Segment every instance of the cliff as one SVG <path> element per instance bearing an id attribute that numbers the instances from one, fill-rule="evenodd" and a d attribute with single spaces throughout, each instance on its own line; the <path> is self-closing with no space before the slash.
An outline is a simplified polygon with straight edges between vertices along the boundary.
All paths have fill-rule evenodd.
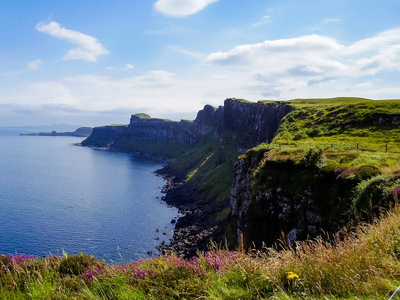
<path id="1" fill-rule="evenodd" d="M 289 102 L 295 109 L 281 120 L 280 126 L 271 144 L 260 144 L 241 156 L 235 166 L 235 174 L 230 197 L 231 211 L 230 230 L 237 244 L 243 237 L 244 247 L 270 245 L 284 236 L 287 242 L 293 246 L 295 241 L 327 234 L 331 235 L 348 227 L 349 222 L 371 221 L 384 210 L 389 208 L 399 199 L 400 185 L 400 169 L 398 163 L 400 156 L 400 130 L 398 124 L 400 117 L 400 100 L 374 101 L 366 99 L 339 98 L 331 99 L 294 100 Z"/>
<path id="2" fill-rule="evenodd" d="M 226 99 L 223 106 L 217 108 L 207 105 L 199 111 L 194 121 L 182 120 L 178 122 L 168 120 L 153 118 L 146 114 L 140 114 L 132 115 L 128 125 L 113 125 L 94 128 L 93 133 L 90 137 L 82 142 L 82 146 L 92 146 L 132 152 L 138 152 L 161 156 L 163 155 L 167 158 L 175 158 L 192 149 L 204 138 L 223 143 L 224 133 L 230 132 L 229 140 L 233 138 L 233 142 L 238 149 L 247 149 L 267 140 L 271 140 L 278 128 L 281 119 L 294 108 L 284 102 L 258 103 L 247 102 L 239 99 Z M 177 148 L 182 148 L 180 152 Z"/>
<path id="3" fill-rule="evenodd" d="M 235 135 L 241 135 L 238 145 L 247 150 L 249 148 L 264 142 L 271 141 L 279 127 L 281 119 L 294 109 L 287 102 L 262 102 L 254 103 L 242 100 L 233 100 L 231 99 L 226 101 L 225 100 L 223 112 L 223 125 L 224 129 L 234 132 Z"/>
<path id="4" fill-rule="evenodd" d="M 400 131 L 398 124 L 400 117 L 400 101 L 378 101 L 356 98 L 333 98 L 329 99 L 303 99 L 287 101 L 260 101 L 255 103 L 239 99 L 226 99 L 223 106 L 217 108 L 207 105 L 199 111 L 195 120 L 175 122 L 170 120 L 154 119 L 145 114 L 132 115 L 129 125 L 98 127 L 82 144 L 162 158 L 174 158 L 158 173 L 168 180 L 166 202 L 179 208 L 185 215 L 178 220 L 171 249 L 182 255 L 189 256 L 196 254 L 197 249 L 207 249 L 210 239 L 221 241 L 226 238 L 230 247 L 234 247 L 243 235 L 246 247 L 273 243 L 284 233 L 291 242 L 320 234 L 324 231 L 334 232 L 340 229 L 352 218 L 358 218 L 372 217 L 383 207 L 389 207 L 400 184 L 400 147 Z"/>
<path id="5" fill-rule="evenodd" d="M 247 156 L 240 159 L 236 164 L 234 181 L 231 192 L 231 222 L 234 235 L 238 243 L 242 235 L 245 247 L 255 247 L 260 248 L 264 245 L 273 245 L 283 233 L 288 237 L 288 241 L 294 246 L 294 241 L 303 240 L 309 237 L 315 237 L 324 231 L 334 233 L 349 222 L 351 216 L 349 215 L 354 189 L 360 181 L 356 180 L 336 180 L 337 174 L 332 170 L 324 170 L 315 165 L 302 163 L 297 165 L 293 160 L 279 161 L 263 161 L 265 157 L 261 156 Z"/>
<path id="6" fill-rule="evenodd" d="M 127 127 L 126 125 L 110 125 L 108 126 L 97 127 L 93 128 L 92 134 L 81 143 L 82 146 L 88 146 L 104 148 L 112 148 L 123 136 L 126 131 Z"/>

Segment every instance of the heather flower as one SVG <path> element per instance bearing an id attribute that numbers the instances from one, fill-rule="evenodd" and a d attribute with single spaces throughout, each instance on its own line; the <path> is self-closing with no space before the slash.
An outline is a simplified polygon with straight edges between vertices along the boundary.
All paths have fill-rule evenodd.
<path id="1" fill-rule="evenodd" d="M 399 187 L 392 189 L 391 192 L 396 202 L 397 201 L 400 199 L 400 187 Z"/>
<path id="2" fill-rule="evenodd" d="M 17 255 L 10 255 L 8 256 L 10 260 L 10 265 L 17 265 L 19 266 L 26 263 L 27 262 L 36 260 L 35 259 L 33 255 L 19 254 L 15 254 Z"/>
<path id="3" fill-rule="evenodd" d="M 356 168 L 350 168 L 352 169 L 348 169 L 344 171 L 336 177 L 336 180 L 340 178 L 346 174 L 350 173 L 356 170 Z"/>
<path id="4" fill-rule="evenodd" d="M 398 188 L 392 189 L 391 193 L 394 195 L 395 195 L 399 196 L 400 194 L 400 187 L 396 187 Z"/>
<path id="5" fill-rule="evenodd" d="M 208 252 L 207 252 L 204 257 L 207 263 L 211 265 L 216 271 L 220 273 L 224 273 L 227 268 L 228 267 L 237 260 L 237 254 L 233 252 L 225 251 L 219 251 L 217 252 L 213 250 Z"/>

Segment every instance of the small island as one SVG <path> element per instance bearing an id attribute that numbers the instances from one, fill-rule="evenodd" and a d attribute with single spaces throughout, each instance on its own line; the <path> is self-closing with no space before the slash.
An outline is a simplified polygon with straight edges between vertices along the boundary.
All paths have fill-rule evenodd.
<path id="1" fill-rule="evenodd" d="M 22 133 L 19 135 L 26 136 L 66 136 L 83 137 L 87 137 L 91 135 L 93 128 L 91 127 L 80 127 L 73 132 L 61 132 L 53 131 L 49 132 L 29 133 Z"/>

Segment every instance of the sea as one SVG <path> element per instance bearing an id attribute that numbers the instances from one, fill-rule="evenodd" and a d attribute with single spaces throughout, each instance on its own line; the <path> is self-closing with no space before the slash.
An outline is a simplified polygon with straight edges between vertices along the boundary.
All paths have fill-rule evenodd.
<path id="1" fill-rule="evenodd" d="M 161 189 L 165 182 L 153 172 L 163 167 L 163 163 L 152 159 L 137 157 L 126 153 L 76 146 L 83 138 L 70 137 L 22 136 L 8 133 L 3 135 L 0 129 L 0 254 L 26 254 L 38 257 L 56 255 L 85 253 L 93 255 L 110 263 L 122 263 L 150 257 L 160 254 L 156 247 L 162 243 L 169 243 L 172 238 L 174 225 L 171 221 L 179 217 L 178 210 L 163 202 Z"/>

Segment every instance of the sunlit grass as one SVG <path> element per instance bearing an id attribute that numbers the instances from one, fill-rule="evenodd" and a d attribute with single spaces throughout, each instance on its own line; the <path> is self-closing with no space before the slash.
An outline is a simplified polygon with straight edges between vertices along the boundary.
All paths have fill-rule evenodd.
<path id="1" fill-rule="evenodd" d="M 295 250 L 285 246 L 284 242 L 273 248 L 267 248 L 247 253 L 221 250 L 212 250 L 189 260 L 172 255 L 118 265 L 110 265 L 82 254 L 62 258 L 53 256 L 41 259 L 20 255 L 14 256 L 0 268 L 0 299 L 7 299 L 388 299 L 400 283 L 400 208 L 398 206 L 370 225 L 363 225 L 349 230 L 347 238 L 343 241 L 332 238 L 335 242 L 320 238 L 311 241 L 299 242 Z M 75 274 L 62 268 L 68 258 L 68 265 L 73 266 L 75 260 L 86 266 L 81 274 Z M 87 266 L 84 261 L 91 262 Z"/>

